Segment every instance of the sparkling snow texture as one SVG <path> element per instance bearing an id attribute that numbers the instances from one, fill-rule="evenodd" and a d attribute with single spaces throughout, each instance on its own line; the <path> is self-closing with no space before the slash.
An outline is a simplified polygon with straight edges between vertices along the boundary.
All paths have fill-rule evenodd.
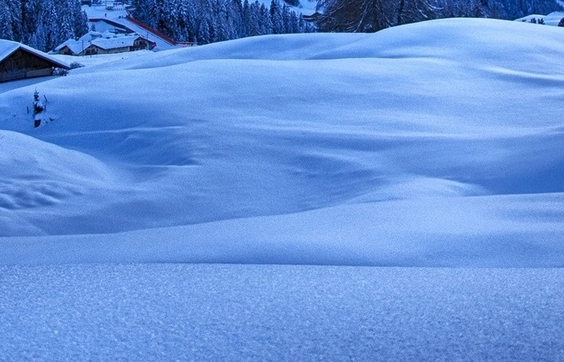
<path id="1" fill-rule="evenodd" d="M 564 359 L 564 277 L 562 269 L 445 269 L 290 266 L 162 265 L 85 265 L 28 267 L 24 266 L 0 267 L 0 305 L 9 306 L 8 311 L 0 314 L 0 356 L 5 360 L 62 361 L 169 361 L 173 360 L 216 361 L 328 361 L 558 361 Z"/>

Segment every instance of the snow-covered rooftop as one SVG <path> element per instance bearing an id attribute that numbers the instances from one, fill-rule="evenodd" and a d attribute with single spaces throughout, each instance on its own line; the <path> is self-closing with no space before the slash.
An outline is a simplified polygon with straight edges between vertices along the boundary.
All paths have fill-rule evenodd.
<path id="1" fill-rule="evenodd" d="M 0 60 L 4 59 L 5 58 L 17 50 L 21 45 L 21 44 L 16 42 L 2 39 L 0 39 Z"/>
<path id="2" fill-rule="evenodd" d="M 170 41 L 157 32 L 147 27 L 140 26 L 140 25 L 129 17 L 127 12 L 123 9 L 115 10 L 106 10 L 104 5 L 95 5 L 91 6 L 83 6 L 82 8 L 87 14 L 89 19 L 96 20 L 95 23 L 96 30 L 108 30 L 109 26 L 108 23 L 102 23 L 105 21 L 111 22 L 112 24 L 116 24 L 122 28 L 128 29 L 131 32 L 139 34 L 146 39 L 156 44 L 156 49 L 161 50 L 166 50 L 176 47 L 176 44 Z M 104 28 L 102 29 L 98 29 L 98 27 Z"/>
<path id="3" fill-rule="evenodd" d="M 23 44 L 16 42 L 3 39 L 0 39 L 0 60 L 4 59 L 19 49 L 22 49 L 39 57 L 49 61 L 62 68 L 68 68 L 67 64 L 53 57 L 48 54 Z"/>
<path id="4" fill-rule="evenodd" d="M 134 41 L 140 37 L 137 35 L 129 35 L 127 36 L 117 36 L 109 38 L 104 37 L 100 38 L 94 39 L 91 43 L 103 49 L 113 49 L 123 47 L 129 47 L 134 45 Z"/>
<path id="5" fill-rule="evenodd" d="M 146 39 L 150 41 L 156 43 L 157 50 L 164 50 L 171 49 L 177 46 L 176 44 L 172 43 L 167 39 L 156 32 L 146 27 L 141 26 L 130 18 L 128 17 L 114 18 L 113 20 L 117 23 L 138 34 L 142 35 Z"/>
<path id="6" fill-rule="evenodd" d="M 56 48 L 55 51 L 59 51 L 66 46 L 72 50 L 74 54 L 80 54 L 85 49 L 91 45 L 94 45 L 103 49 L 114 49 L 133 46 L 135 42 L 140 36 L 137 34 L 105 34 L 98 36 L 92 36 L 92 34 L 88 34 L 78 40 L 68 40 Z"/>
<path id="7" fill-rule="evenodd" d="M 72 50 L 73 54 L 80 54 L 85 49 L 91 45 L 94 45 L 102 49 L 106 49 L 107 50 L 133 46 L 136 39 L 141 38 L 137 33 L 124 34 L 116 34 L 108 31 L 101 33 L 92 31 L 77 40 L 70 39 L 55 48 L 57 52 L 64 48 L 65 46 Z"/>

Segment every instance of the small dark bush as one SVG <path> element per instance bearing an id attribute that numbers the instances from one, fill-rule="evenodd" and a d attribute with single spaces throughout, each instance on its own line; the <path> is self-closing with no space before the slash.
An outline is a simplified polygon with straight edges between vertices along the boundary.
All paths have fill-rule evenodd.
<path id="1" fill-rule="evenodd" d="M 75 61 L 75 62 L 70 63 L 70 69 L 74 69 L 84 67 L 84 65 Z"/>
<path id="2" fill-rule="evenodd" d="M 61 68 L 55 68 L 52 74 L 56 76 L 66 76 L 68 74 L 68 70 Z"/>

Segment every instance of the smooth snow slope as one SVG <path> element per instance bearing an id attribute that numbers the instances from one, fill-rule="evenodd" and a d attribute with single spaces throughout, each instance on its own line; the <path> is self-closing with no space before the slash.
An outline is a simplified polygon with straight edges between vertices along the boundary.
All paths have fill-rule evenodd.
<path id="1" fill-rule="evenodd" d="M 112 261 L 285 262 L 377 265 L 564 266 L 563 221 L 564 172 L 563 123 L 559 110 L 564 99 L 564 40 L 561 28 L 485 19 L 450 19 L 402 26 L 371 34 L 309 34 L 255 37 L 194 48 L 148 53 L 73 70 L 69 76 L 9 90 L 0 93 L 1 180 L 0 189 L 1 263 L 28 263 Z M 47 97 L 48 114 L 54 121 L 34 130 L 27 112 L 35 88 Z"/>

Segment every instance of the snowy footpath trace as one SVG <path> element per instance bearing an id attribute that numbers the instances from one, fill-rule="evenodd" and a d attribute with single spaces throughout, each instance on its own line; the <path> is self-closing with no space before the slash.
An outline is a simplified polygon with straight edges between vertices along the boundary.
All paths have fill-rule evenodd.
<path id="1" fill-rule="evenodd" d="M 0 84 L 0 241 L 1 333 L 11 342 L 1 347 L 0 358 L 45 356 L 49 359 L 105 359 L 114 352 L 140 360 L 155 353 L 169 354 L 194 333 L 200 340 L 177 357 L 219 356 L 241 345 L 240 356 L 251 359 L 288 359 L 303 355 L 310 359 L 373 359 L 380 350 L 382 359 L 442 359 L 441 350 L 453 351 L 450 359 L 563 360 L 561 270 L 564 265 L 564 123 L 561 112 L 564 96 L 564 32 L 562 28 L 488 19 L 447 19 L 395 27 L 372 34 L 312 34 L 261 36 L 191 48 L 78 59 L 85 67 L 73 69 L 68 76 Z M 270 283 L 289 283 L 288 289 L 251 289 L 258 276 L 252 266 L 178 265 L 166 263 L 264 264 L 260 273 L 287 273 Z M 291 298 L 304 285 L 334 274 L 336 283 L 319 291 L 320 304 Z M 55 120 L 35 127 L 28 111 L 35 90 L 49 98 L 48 113 Z M 212 304 L 216 294 L 222 320 L 196 320 L 189 307 Z M 265 322 L 253 328 L 253 316 L 245 316 L 245 305 L 257 297 L 255 307 L 277 301 L 278 309 L 264 310 Z M 192 280 L 190 274 L 242 279 L 214 294 L 215 279 Z M 384 323 L 397 299 L 399 313 L 416 318 Z M 364 267 L 450 267 L 454 269 L 381 269 Z M 177 302 L 171 310 L 166 299 L 150 299 L 168 292 Z M 117 334 L 96 334 L 94 325 L 105 326 Z M 281 267 L 272 264 L 326 265 L 321 267 Z M 201 299 L 190 300 L 190 290 L 201 290 Z M 342 329 L 327 324 L 338 315 Z M 307 329 L 307 313 L 313 317 L 314 330 Z M 140 279 L 146 280 L 146 289 L 133 289 Z M 169 289 L 160 278 L 168 279 L 179 287 Z M 417 338 L 414 331 L 424 321 L 424 331 Z M 79 309 L 89 303 L 102 311 Z M 358 285 L 365 277 L 374 288 Z M 134 325 L 116 326 L 132 317 Z M 23 337 L 27 327 L 36 338 Z M 227 335 L 240 336 L 229 343 Z"/>

